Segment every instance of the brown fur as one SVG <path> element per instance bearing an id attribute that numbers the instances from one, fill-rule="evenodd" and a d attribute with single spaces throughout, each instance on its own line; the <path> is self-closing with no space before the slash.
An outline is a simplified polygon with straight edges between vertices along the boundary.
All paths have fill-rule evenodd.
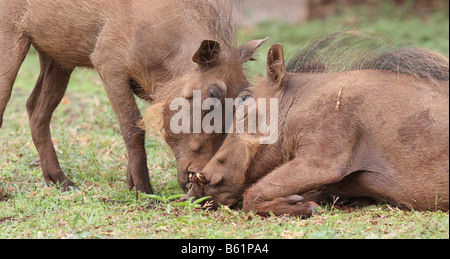
<path id="1" fill-rule="evenodd" d="M 285 73 L 283 49 L 279 44 L 272 47 L 268 54 L 267 79 L 258 86 L 244 91 L 255 98 L 279 98 L 279 126 L 280 134 L 277 142 L 272 145 L 247 148 L 252 141 L 245 141 L 236 134 L 229 134 L 221 148 L 202 171 L 204 182 L 193 186 L 193 194 L 197 196 L 212 196 L 215 207 L 218 203 L 234 206 L 243 197 L 243 206 L 245 211 L 254 211 L 263 216 L 272 212 L 276 215 L 288 214 L 309 217 L 317 207 L 318 200 L 305 200 L 300 196 L 311 192 L 328 193 L 343 197 L 369 197 L 378 201 L 418 210 L 449 210 L 449 113 L 448 80 L 441 81 L 440 71 L 448 70 L 448 59 L 435 55 L 434 61 L 419 56 L 428 52 L 415 50 L 416 58 L 423 61 L 416 67 L 435 67 L 436 71 L 422 72 L 422 76 L 411 73 L 402 74 L 398 71 L 374 70 L 374 69 L 324 73 Z M 247 156 L 252 158 L 249 165 L 241 158 Z M 399 67 L 406 67 L 401 62 Z"/>
<path id="2" fill-rule="evenodd" d="M 49 124 L 54 110 L 63 96 L 72 71 L 76 67 L 96 68 L 102 78 L 111 104 L 117 116 L 129 157 L 127 180 L 130 188 L 135 187 L 137 191 L 151 193 L 144 143 L 145 131 L 140 128 L 142 119 L 134 99 L 134 95 L 157 104 L 158 109 L 150 109 L 149 113 L 156 111 L 169 116 L 167 104 L 173 98 L 193 89 L 193 82 L 197 83 L 195 87 L 207 93 L 210 85 L 219 81 L 225 82 L 228 89 L 226 97 L 236 97 L 239 88 L 249 86 L 242 72 L 242 63 L 250 59 L 254 51 L 264 41 L 253 41 L 235 49 L 234 30 L 232 24 L 232 0 L 151 0 L 114 1 L 100 0 L 0 0 L 0 125 L 19 68 L 31 44 L 40 52 L 41 74 L 27 104 L 32 136 L 40 157 L 45 181 L 62 184 L 64 188 L 75 185 L 62 174 L 51 139 Z M 198 136 L 191 135 L 175 136 L 169 144 L 175 154 L 180 165 L 179 170 L 180 185 L 187 181 L 187 170 L 201 170 L 223 140 L 223 135 L 204 135 Z M 212 57 L 208 48 L 201 43 L 207 40 L 221 47 L 213 63 L 208 63 Z M 199 142 L 196 152 L 186 149 L 186 145 L 195 141 Z M 191 164 L 197 165 L 192 169 L 187 166 Z"/>

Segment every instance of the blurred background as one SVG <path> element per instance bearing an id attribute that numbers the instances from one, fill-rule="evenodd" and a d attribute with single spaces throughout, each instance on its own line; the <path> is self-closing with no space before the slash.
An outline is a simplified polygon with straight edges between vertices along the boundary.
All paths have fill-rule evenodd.
<path id="1" fill-rule="evenodd" d="M 301 46 L 315 38 L 341 30 L 360 29 L 379 34 L 391 40 L 394 45 L 405 46 L 413 46 L 432 49 L 439 52 L 448 57 L 449 53 L 449 0 L 443 0 L 239 0 L 240 4 L 237 13 L 236 22 L 241 29 L 239 30 L 240 42 L 270 36 L 270 39 L 257 54 L 259 64 L 252 64 L 248 66 L 251 74 L 262 76 L 264 72 L 264 62 L 267 49 L 274 43 L 284 43 L 285 51 L 287 56 Z"/>
<path id="2" fill-rule="evenodd" d="M 448 8 L 449 0 L 356 0 L 263 0 L 240 0 L 241 4 L 239 19 L 243 26 L 255 26 L 260 22 L 269 19 L 281 21 L 294 24 L 303 24 L 315 19 L 325 19 L 338 13 L 342 13 L 350 9 L 357 7 L 361 8 L 363 6 L 369 7 L 372 11 L 376 11 L 380 5 L 390 5 L 390 8 L 408 9 L 410 15 L 415 15 L 425 20 L 436 11 Z"/>

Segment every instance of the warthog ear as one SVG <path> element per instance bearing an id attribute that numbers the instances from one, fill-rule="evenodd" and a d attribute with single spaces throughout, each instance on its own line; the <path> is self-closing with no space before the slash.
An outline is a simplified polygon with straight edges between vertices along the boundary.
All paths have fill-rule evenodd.
<path id="1" fill-rule="evenodd" d="M 221 51 L 220 43 L 217 42 L 212 40 L 204 40 L 201 44 L 200 48 L 198 50 L 194 55 L 192 59 L 192 60 L 200 66 L 200 68 L 207 68 L 216 65 L 220 55 Z"/>
<path id="2" fill-rule="evenodd" d="M 263 39 L 250 41 L 246 43 L 239 47 L 239 51 L 241 58 L 241 62 L 244 63 L 248 61 L 254 61 L 256 60 L 252 57 L 254 53 L 263 43 L 269 39 L 269 37 L 267 37 Z"/>
<path id="3" fill-rule="evenodd" d="M 281 44 L 275 44 L 270 48 L 267 59 L 267 78 L 275 87 L 282 88 L 285 84 L 286 72 L 284 56 L 283 45 Z"/>

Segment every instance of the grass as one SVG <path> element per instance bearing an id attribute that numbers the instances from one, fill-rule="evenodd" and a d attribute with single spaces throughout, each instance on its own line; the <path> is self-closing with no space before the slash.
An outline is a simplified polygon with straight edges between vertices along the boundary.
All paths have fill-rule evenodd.
<path id="1" fill-rule="evenodd" d="M 226 238 L 273 238 L 280 239 L 303 238 L 426 238 L 449 239 L 449 215 L 445 212 L 428 212 L 404 211 L 384 205 L 373 206 L 352 210 L 336 208 L 330 205 L 321 208 L 318 214 L 307 220 L 289 217 L 271 217 L 265 218 L 224 207 L 214 211 L 200 210 L 194 200 L 177 204 L 172 196 L 182 193 L 176 181 L 176 163 L 167 146 L 156 137 L 147 138 L 146 143 L 151 179 L 157 198 L 155 203 L 149 196 L 137 199 L 133 191 L 126 190 L 126 151 L 116 120 L 97 73 L 90 70 L 76 70 L 72 78 L 65 98 L 54 114 L 52 125 L 53 138 L 63 170 L 81 189 L 63 193 L 58 189 L 44 184 L 38 161 L 38 155 L 31 140 L 25 104 L 39 73 L 37 53 L 31 52 L 24 63 L 17 79 L 11 100 L 6 111 L 3 127 L 0 131 L 0 238 Z M 359 6 L 343 11 L 324 21 L 319 20 L 300 26 L 287 25 L 279 22 L 265 22 L 255 28 L 240 30 L 241 41 L 270 35 L 271 39 L 257 55 L 258 61 L 248 66 L 248 73 L 258 78 L 264 76 L 264 62 L 268 47 L 275 42 L 284 42 L 288 54 L 293 52 L 296 47 L 317 36 L 341 29 L 362 28 L 387 35 L 396 43 L 408 42 L 418 46 L 434 49 L 448 56 L 448 9 L 437 12 L 423 20 L 409 14 L 410 9 L 395 9 L 389 4 L 384 4 L 374 10 Z M 145 108 L 146 104 L 139 102 L 140 107 Z"/>
<path id="2" fill-rule="evenodd" d="M 380 1 L 380 4 L 370 7 L 363 5 L 353 7 L 340 10 L 337 14 L 325 20 L 313 20 L 301 26 L 287 24 L 277 21 L 266 21 L 254 28 L 248 28 L 240 31 L 240 39 L 244 40 L 265 38 L 266 36 L 270 36 L 270 38 L 256 55 L 258 61 L 264 61 L 270 46 L 275 43 L 282 43 L 285 48 L 285 54 L 288 58 L 298 47 L 318 37 L 338 31 L 345 30 L 360 29 L 375 32 L 390 39 L 394 45 L 405 46 L 415 46 L 434 50 L 443 54 L 449 57 L 449 20 L 448 2 L 443 1 L 443 6 L 441 10 L 437 11 L 426 17 L 420 18 L 416 15 L 410 4 L 406 4 L 403 8 L 400 8 L 391 1 Z M 258 62 L 249 66 L 249 70 L 251 75 L 260 77 L 265 76 L 265 66 L 264 62 Z"/>

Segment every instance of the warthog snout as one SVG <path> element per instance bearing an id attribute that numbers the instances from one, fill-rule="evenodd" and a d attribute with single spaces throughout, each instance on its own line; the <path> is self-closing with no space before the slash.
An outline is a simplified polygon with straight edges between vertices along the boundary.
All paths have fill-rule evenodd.
<path id="1" fill-rule="evenodd" d="M 196 198 L 201 198 L 205 196 L 205 191 L 204 191 L 206 188 L 207 182 L 206 178 L 203 173 L 199 173 L 189 172 L 188 178 L 188 182 L 186 185 L 187 197 L 188 199 L 193 198 L 198 199 Z M 202 203 L 203 206 L 209 202 L 211 203 L 212 202 L 207 200 Z"/>

